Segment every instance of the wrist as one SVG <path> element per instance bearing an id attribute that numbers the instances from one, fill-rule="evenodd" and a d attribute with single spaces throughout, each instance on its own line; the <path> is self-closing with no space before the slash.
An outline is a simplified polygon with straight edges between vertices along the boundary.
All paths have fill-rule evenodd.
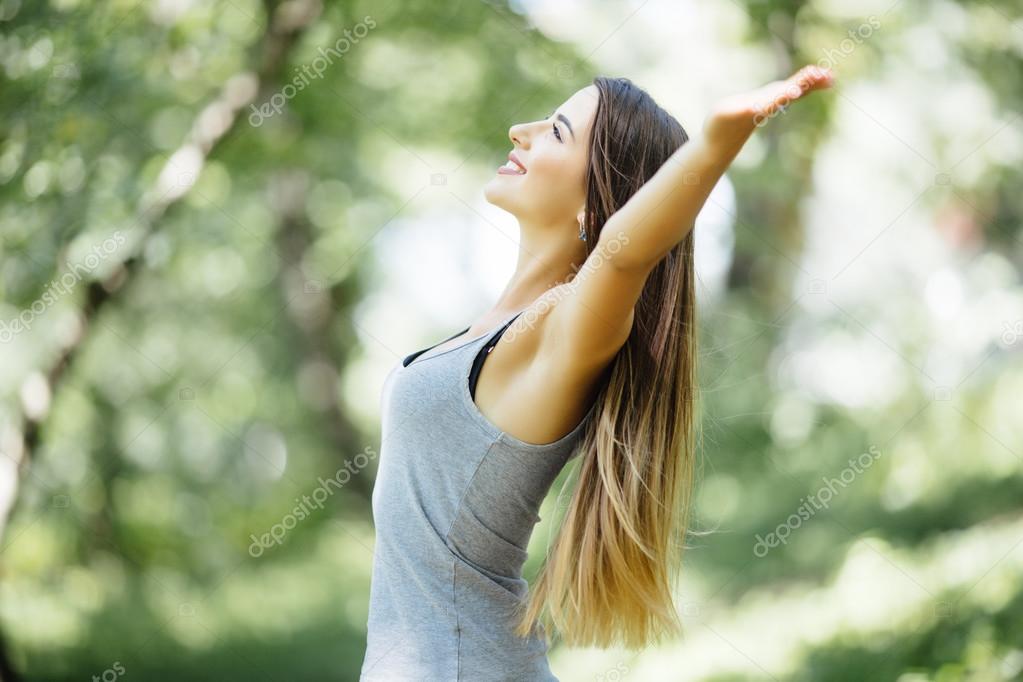
<path id="1" fill-rule="evenodd" d="M 737 113 L 733 110 L 723 110 L 715 109 L 705 120 L 703 128 L 703 136 L 708 146 L 725 154 L 737 153 L 756 128 L 753 114 L 747 112 Z"/>

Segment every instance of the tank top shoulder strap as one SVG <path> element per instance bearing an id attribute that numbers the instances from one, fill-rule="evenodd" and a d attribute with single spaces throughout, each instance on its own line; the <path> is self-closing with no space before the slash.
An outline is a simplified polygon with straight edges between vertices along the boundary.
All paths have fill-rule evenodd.
<path id="1" fill-rule="evenodd" d="M 406 356 L 402 361 L 402 365 L 406 367 L 413 362 L 416 358 L 445 343 L 468 332 L 470 328 L 468 327 L 428 347 L 410 354 Z"/>

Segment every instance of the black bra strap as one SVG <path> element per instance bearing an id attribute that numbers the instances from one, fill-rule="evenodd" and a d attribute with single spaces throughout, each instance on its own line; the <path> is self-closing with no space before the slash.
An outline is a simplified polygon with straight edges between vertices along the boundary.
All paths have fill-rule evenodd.
<path id="1" fill-rule="evenodd" d="M 469 386 L 470 396 L 474 399 L 476 384 L 484 362 L 492 349 L 497 343 L 504 332 L 514 321 L 521 312 L 510 320 L 492 337 L 488 341 L 477 353 L 474 359 L 469 378 Z"/>

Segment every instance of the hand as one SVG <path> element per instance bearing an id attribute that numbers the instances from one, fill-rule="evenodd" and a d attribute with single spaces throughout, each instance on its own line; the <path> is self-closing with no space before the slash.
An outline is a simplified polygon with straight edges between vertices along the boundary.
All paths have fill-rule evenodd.
<path id="1" fill-rule="evenodd" d="M 741 142 L 757 128 L 784 111 L 793 102 L 816 90 L 830 88 L 835 77 L 830 69 L 809 65 L 802 68 L 787 79 L 774 81 L 752 91 L 726 97 L 718 102 L 704 123 L 704 133 L 711 141 L 730 142 Z"/>

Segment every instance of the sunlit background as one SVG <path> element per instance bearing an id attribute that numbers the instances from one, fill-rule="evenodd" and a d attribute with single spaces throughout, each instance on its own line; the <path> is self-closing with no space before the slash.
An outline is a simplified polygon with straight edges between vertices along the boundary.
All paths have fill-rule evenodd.
<path id="1" fill-rule="evenodd" d="M 714 100 L 788 74 L 806 62 L 833 67 L 837 85 L 777 117 L 756 133 L 713 193 L 697 223 L 702 441 L 697 506 L 677 601 L 686 637 L 641 651 L 551 648 L 551 669 L 561 680 L 1023 680 L 1023 243 L 1023 18 L 1017 2 L 728 0 L 335 2 L 307 0 L 0 0 L 0 636 L 0 677 L 13 680 L 356 680 L 362 663 L 374 536 L 369 504 L 379 445 L 379 400 L 383 377 L 403 356 L 461 330 L 489 309 L 514 269 L 516 221 L 484 201 L 481 189 L 509 151 L 508 126 L 541 117 L 597 75 L 627 76 L 646 89 L 695 136 Z M 530 577 L 552 532 L 565 471 L 549 497 L 531 547 Z"/>

